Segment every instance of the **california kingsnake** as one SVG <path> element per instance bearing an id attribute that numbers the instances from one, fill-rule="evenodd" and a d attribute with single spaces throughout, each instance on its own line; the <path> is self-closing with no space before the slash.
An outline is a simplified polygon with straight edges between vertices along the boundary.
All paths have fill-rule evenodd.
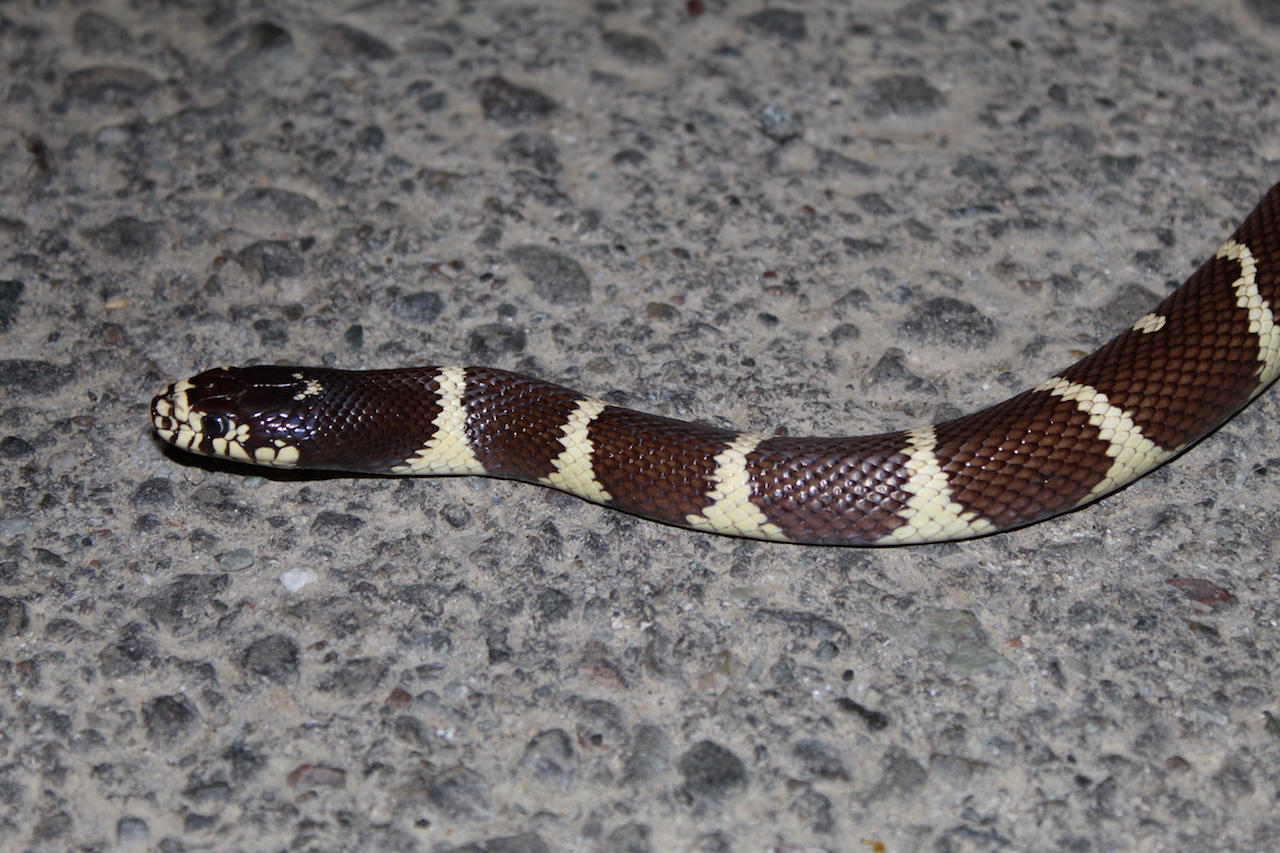
<path id="1" fill-rule="evenodd" d="M 874 436 L 821 438 L 771 437 L 710 427 L 627 410 L 527 376 L 484 367 L 421 367 L 360 372 L 304 367 L 257 366 L 211 370 L 170 386 L 151 403 L 152 423 L 160 438 L 186 451 L 259 465 L 395 475 L 484 475 L 544 484 L 651 520 L 734 536 L 824 545 L 888 545 L 960 540 L 1027 525 L 1095 501 L 1154 469 L 1216 428 L 1268 386 L 1280 372 L 1280 336 L 1271 307 L 1280 295 L 1280 189 L 1277 184 L 1216 254 L 1160 305 L 1102 348 L 1037 387 L 982 411 L 934 426 Z"/>

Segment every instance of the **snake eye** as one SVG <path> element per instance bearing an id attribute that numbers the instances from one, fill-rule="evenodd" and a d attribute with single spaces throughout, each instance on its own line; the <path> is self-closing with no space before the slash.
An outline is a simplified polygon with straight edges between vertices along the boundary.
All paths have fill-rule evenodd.
<path id="1" fill-rule="evenodd" d="M 231 430 L 230 420 L 223 416 L 217 415 L 206 415 L 202 417 L 201 428 L 201 432 L 207 438 L 214 439 L 226 436 Z"/>

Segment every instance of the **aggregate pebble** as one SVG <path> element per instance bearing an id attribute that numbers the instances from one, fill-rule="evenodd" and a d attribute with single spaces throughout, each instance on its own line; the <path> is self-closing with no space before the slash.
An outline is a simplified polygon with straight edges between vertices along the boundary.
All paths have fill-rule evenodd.
<path id="1" fill-rule="evenodd" d="M 130 498 L 131 504 L 136 507 L 147 506 L 163 506 L 173 504 L 175 499 L 174 486 L 171 480 L 163 477 L 155 477 L 144 481 L 135 488 Z"/>
<path id="2" fill-rule="evenodd" d="M 549 115 L 556 109 L 557 105 L 553 99 L 534 87 L 517 85 L 501 77 L 491 77 L 475 82 L 485 117 L 503 127 L 514 127 L 532 123 Z"/>
<path id="3" fill-rule="evenodd" d="M 882 116 L 889 114 L 918 117 L 937 112 L 947 105 L 947 98 L 925 78 L 917 75 L 894 74 L 878 78 L 870 82 L 864 95 L 868 113 L 873 116 Z"/>
<path id="4" fill-rule="evenodd" d="M 18 315 L 18 306 L 25 292 L 25 284 L 19 280 L 0 280 L 0 332 L 8 331 Z"/>
<path id="5" fill-rule="evenodd" d="M 131 216 L 125 216 L 113 220 L 97 228 L 91 229 L 85 232 L 90 241 L 104 252 L 117 258 L 129 260 L 140 260 L 154 255 L 164 246 L 166 239 L 166 231 L 163 223 L 143 221 Z"/>
<path id="6" fill-rule="evenodd" d="M 281 223 L 294 228 L 319 214 L 319 205 L 311 198 L 300 193 L 272 187 L 254 187 L 240 194 L 233 203 L 238 223 L 243 227 L 274 228 Z"/>
<path id="7" fill-rule="evenodd" d="M 305 260 L 300 252 L 288 242 L 276 240 L 265 240 L 255 242 L 241 249 L 235 256 L 238 263 L 257 277 L 259 283 L 264 284 L 270 281 L 300 276 L 305 270 Z"/>
<path id="8" fill-rule="evenodd" d="M 73 380 L 75 374 L 71 367 L 53 364 L 45 361 L 24 359 L 0 360 L 0 388 L 14 394 L 40 395 L 51 394 Z"/>
<path id="9" fill-rule="evenodd" d="M 142 707 L 142 719 L 149 740 L 158 748 L 172 747 L 190 733 L 199 716 L 195 706 L 183 695 L 168 695 L 154 698 L 144 703 Z"/>
<path id="10" fill-rule="evenodd" d="M 316 685 L 316 689 L 322 692 L 336 692 L 348 698 L 366 697 L 374 693 L 389 671 L 388 665 L 382 660 L 375 658 L 358 658 L 345 661 L 329 672 L 323 675 Z"/>
<path id="11" fill-rule="evenodd" d="M 928 781 L 928 771 L 902 747 L 890 747 L 886 755 L 882 775 L 863 797 L 864 803 L 871 804 L 885 800 L 910 798 L 919 792 Z"/>
<path id="12" fill-rule="evenodd" d="M 326 510 L 317 514 L 311 525 L 311 530 L 314 534 L 328 536 L 341 536 L 355 533 L 368 524 L 365 520 L 353 514 Z"/>
<path id="13" fill-rule="evenodd" d="M 497 363 L 508 356 L 523 352 L 527 346 L 527 335 L 521 328 L 501 323 L 490 323 L 475 329 L 468 336 L 468 355 L 478 364 L 490 364 Z"/>
<path id="14" fill-rule="evenodd" d="M 434 775 L 424 782 L 423 793 L 426 801 L 442 816 L 452 820 L 471 819 L 488 817 L 491 813 L 488 783 L 480 774 L 459 764 Z"/>
<path id="15" fill-rule="evenodd" d="M 507 836 L 491 838 L 484 841 L 472 842 L 455 848 L 449 853 L 551 853 L 551 848 L 535 833 L 524 833 L 516 836 Z"/>
<path id="16" fill-rule="evenodd" d="M 529 166 L 542 175 L 553 176 L 561 172 L 563 168 L 561 150 L 552 137 L 545 134 L 522 131 L 513 135 L 494 152 L 500 162 Z"/>
<path id="17" fill-rule="evenodd" d="M 92 11 L 86 11 L 77 16 L 72 31 L 72 38 L 77 47 L 87 54 L 129 54 L 134 46 L 134 39 L 127 29 L 108 16 Z"/>
<path id="18" fill-rule="evenodd" d="M 256 562 L 252 554 L 248 549 L 240 548 L 217 555 L 217 559 L 220 570 L 230 572 L 240 571 L 252 567 Z"/>
<path id="19" fill-rule="evenodd" d="M 331 57 L 341 60 L 367 60 L 374 61 L 391 59 L 397 52 L 383 40 L 363 30 L 341 23 L 325 25 L 320 30 L 320 39 L 324 52 Z"/>
<path id="20" fill-rule="evenodd" d="M 758 117 L 763 133 L 777 143 L 783 143 L 801 136 L 802 131 L 798 123 L 789 112 L 775 105 L 769 105 L 761 109 Z"/>
<path id="21" fill-rule="evenodd" d="M 794 10 L 774 7 L 762 9 L 743 18 L 743 25 L 748 29 L 770 36 L 774 36 L 785 40 L 798 41 L 807 37 L 807 20 L 804 13 Z"/>
<path id="22" fill-rule="evenodd" d="M 745 765 L 741 759 L 727 748 L 708 740 L 704 740 L 695 744 L 678 759 L 678 767 L 685 780 L 683 790 L 695 799 L 720 800 L 746 786 L 748 779 Z"/>
<path id="23" fill-rule="evenodd" d="M 245 671 L 275 683 L 284 684 L 294 681 L 298 676 L 300 649 L 294 640 L 284 635 L 274 634 L 254 641 L 247 647 L 241 658 L 241 665 Z"/>
<path id="24" fill-rule="evenodd" d="M 99 65 L 76 70 L 67 75 L 63 82 L 63 90 L 67 97 L 82 107 L 108 106 L 119 107 L 133 107 L 160 85 L 160 81 L 150 74 L 138 68 L 110 65 Z"/>
<path id="25" fill-rule="evenodd" d="M 19 600 L 7 597 L 0 597 L 0 637 L 15 637 L 26 633 L 31 624 L 28 609 L 25 603 Z"/>
<path id="26" fill-rule="evenodd" d="M 144 846 L 150 838 L 150 829 L 148 824 L 144 819 L 131 816 L 125 816 L 118 821 L 116 828 L 117 841 L 122 847 L 129 848 L 135 845 Z"/>
<path id="27" fill-rule="evenodd" d="M 16 517 L 9 517 L 0 520 L 0 537 L 7 539 L 11 539 L 31 533 L 35 529 L 32 521 L 28 518 Z"/>
<path id="28" fill-rule="evenodd" d="M 651 829 L 647 824 L 637 823 L 629 823 L 621 826 L 609 833 L 604 840 L 601 850 L 605 853 L 650 853 L 653 849 L 650 838 L 652 833 Z"/>
<path id="29" fill-rule="evenodd" d="M 508 250 L 507 255 L 532 280 L 534 293 L 555 305 L 571 305 L 584 304 L 591 301 L 591 289 L 590 280 L 580 264 L 572 258 L 541 246 L 524 245 Z"/>
<path id="30" fill-rule="evenodd" d="M 568 788 L 576 771 L 577 757 L 568 733 L 561 729 L 552 729 L 540 733 L 530 740 L 520 761 L 520 767 L 534 778 L 557 785 L 562 788 Z"/>
<path id="31" fill-rule="evenodd" d="M 602 36 L 602 41 L 612 55 L 628 63 L 636 65 L 655 65 L 666 61 L 666 55 L 658 43 L 648 36 L 618 31 L 606 31 Z"/>
<path id="32" fill-rule="evenodd" d="M 290 569 L 280 575 L 281 585 L 291 593 L 296 593 L 319 580 L 319 576 L 316 572 L 306 569 Z"/>
<path id="33" fill-rule="evenodd" d="M 996 323 L 984 315 L 973 304 L 951 297 L 944 296 L 930 299 L 921 304 L 915 314 L 900 324 L 900 329 L 907 338 L 919 342 L 942 343 L 952 346 L 986 346 L 999 334 Z"/>
<path id="34" fill-rule="evenodd" d="M 179 626 L 190 623 L 206 612 L 219 595 L 230 588 L 231 579 L 225 575 L 184 573 L 177 575 L 163 587 L 139 600 L 138 605 L 151 619 L 170 626 Z"/>
<path id="35" fill-rule="evenodd" d="M 661 777 L 669 764 L 672 745 L 668 736 L 661 726 L 642 724 L 633 733 L 631 747 L 624 757 L 623 782 L 631 784 L 644 784 Z"/>
<path id="36" fill-rule="evenodd" d="M 434 322 L 444 310 L 444 301 L 438 293 L 433 291 L 421 291 L 402 295 L 397 297 L 392 308 L 395 314 L 409 322 L 426 325 Z"/>

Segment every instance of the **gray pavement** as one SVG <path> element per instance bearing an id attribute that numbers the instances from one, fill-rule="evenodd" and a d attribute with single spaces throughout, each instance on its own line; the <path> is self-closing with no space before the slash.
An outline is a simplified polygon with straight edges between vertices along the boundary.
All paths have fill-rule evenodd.
<path id="1" fill-rule="evenodd" d="M 215 365 L 281 361 L 363 368 L 472 362 L 517 369 L 656 414 L 794 435 L 874 432 L 930 422 L 989 404 L 1035 384 L 1131 323 L 1207 257 L 1280 173 L 1280 13 L 1275 2 L 726 2 L 73 2 L 0 2 L 0 850 L 25 851 L 360 851 L 814 853 L 1033 851 L 1271 851 L 1280 847 L 1280 698 L 1278 694 L 1280 398 L 1273 392 L 1160 473 L 1082 513 L 977 542 L 879 551 L 786 547 L 669 529 L 530 486 L 495 481 L 255 477 L 166 453 L 149 434 L 147 400 L 166 383 Z"/>

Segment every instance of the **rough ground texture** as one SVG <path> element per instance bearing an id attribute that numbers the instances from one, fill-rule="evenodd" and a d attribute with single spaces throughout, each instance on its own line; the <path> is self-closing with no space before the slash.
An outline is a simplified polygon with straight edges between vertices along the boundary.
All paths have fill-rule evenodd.
<path id="1" fill-rule="evenodd" d="M 1280 173 L 1279 5 L 1268 0 L 980 2 L 470 2 L 48 2 L 0 2 L 0 848 L 17 851 L 145 850 L 801 853 L 805 851 L 1272 851 L 1280 845 L 1279 691 L 1280 400 L 1274 392 L 1164 471 L 1087 511 L 983 542 L 883 551 L 783 547 L 668 529 L 529 486 L 482 480 L 265 479 L 164 453 L 149 434 L 146 402 L 164 383 L 216 364 L 279 361 L 358 368 L 466 362 L 519 369 L 658 414 L 796 435 L 880 431 L 956 415 L 1034 384 L 1130 323 L 1211 252 Z"/>

